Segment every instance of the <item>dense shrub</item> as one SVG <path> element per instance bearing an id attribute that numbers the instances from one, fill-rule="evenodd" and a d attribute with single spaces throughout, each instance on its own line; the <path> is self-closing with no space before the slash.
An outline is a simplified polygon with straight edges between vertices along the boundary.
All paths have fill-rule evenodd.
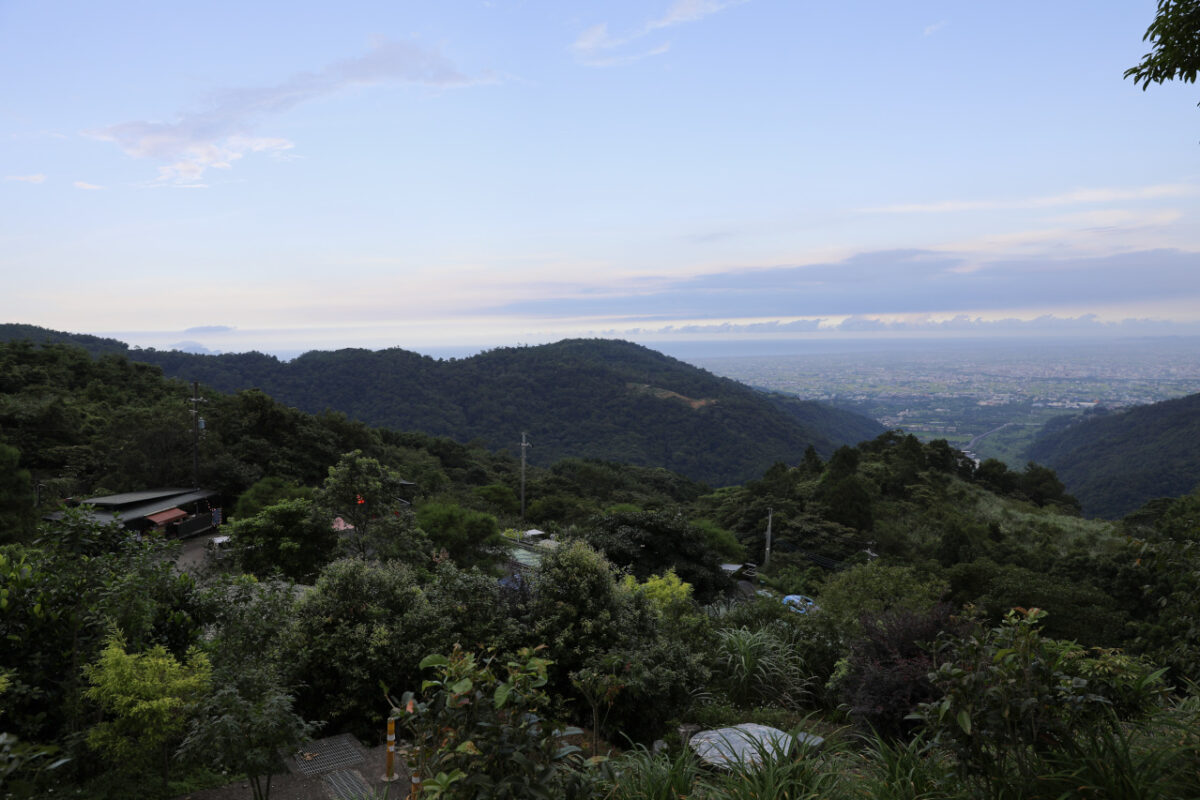
<path id="1" fill-rule="evenodd" d="M 380 684 L 413 685 L 418 680 L 420 660 L 433 649 L 430 634 L 437 626 L 428 601 L 409 569 L 396 563 L 376 564 L 351 559 L 334 562 L 323 571 L 316 584 L 297 604 L 295 621 L 285 649 L 285 661 L 290 667 L 290 679 L 299 685 L 297 709 L 304 718 L 325 720 L 331 730 L 348 729 L 366 739 L 375 738 L 383 727 L 385 710 L 380 699 Z"/>
<path id="2" fill-rule="evenodd" d="M 932 647 L 939 634 L 948 631 L 964 632 L 964 624 L 953 616 L 951 607 L 941 604 L 926 612 L 917 612 L 901 609 L 886 613 L 881 618 L 863 620 L 863 636 L 851 644 L 844 675 L 838 682 L 840 693 L 851 717 L 862 726 L 888 738 L 899 737 L 911 731 L 917 723 L 907 718 L 919 705 L 934 700 L 938 694 L 928 676 L 936 667 Z"/>

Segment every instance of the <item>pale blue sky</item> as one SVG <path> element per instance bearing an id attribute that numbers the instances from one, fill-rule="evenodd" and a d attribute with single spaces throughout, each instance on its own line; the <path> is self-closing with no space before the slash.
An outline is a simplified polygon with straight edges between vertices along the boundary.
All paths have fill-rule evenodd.
<path id="1" fill-rule="evenodd" d="M 1200 331 L 1200 89 L 1188 84 L 1139 89 L 1121 76 L 1147 50 L 1142 38 L 1155 2 L 800 2 L 796 0 L 592 2 L 105 2 L 0 0 L 0 320 L 109 335 L 152 347 L 192 340 L 214 350 L 502 345 L 598 334 L 635 338 L 764 335 L 806 338 L 866 330 L 947 335 L 1052 329 L 1091 333 Z"/>

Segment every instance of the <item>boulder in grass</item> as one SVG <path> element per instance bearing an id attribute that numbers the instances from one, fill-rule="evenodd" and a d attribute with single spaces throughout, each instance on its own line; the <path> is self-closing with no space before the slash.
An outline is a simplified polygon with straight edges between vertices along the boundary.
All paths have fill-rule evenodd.
<path id="1" fill-rule="evenodd" d="M 822 737 L 800 732 L 794 736 L 772 727 L 754 723 L 744 723 L 735 726 L 699 732 L 689 739 L 689 745 L 701 761 L 708 765 L 726 769 L 735 764 L 760 764 L 764 756 L 776 754 L 784 755 L 791 752 L 797 742 L 811 749 L 819 748 L 824 741 Z"/>

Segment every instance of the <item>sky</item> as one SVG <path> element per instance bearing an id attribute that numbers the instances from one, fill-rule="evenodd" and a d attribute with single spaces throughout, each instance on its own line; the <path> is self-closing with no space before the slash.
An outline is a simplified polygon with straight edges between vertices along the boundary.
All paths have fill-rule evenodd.
<path id="1" fill-rule="evenodd" d="M 1142 39 L 1156 2 L 938 2 L 759 0 L 274 2 L 0 0 L 0 320 L 115 337 L 139 346 L 293 354 L 310 349 L 401 347 L 418 351 L 540 343 L 573 336 L 607 336 L 650 342 L 808 341 L 840 337 L 1107 336 L 1200 334 L 1200 87 L 1179 83 L 1142 89 L 1122 76 L 1149 48 Z"/>

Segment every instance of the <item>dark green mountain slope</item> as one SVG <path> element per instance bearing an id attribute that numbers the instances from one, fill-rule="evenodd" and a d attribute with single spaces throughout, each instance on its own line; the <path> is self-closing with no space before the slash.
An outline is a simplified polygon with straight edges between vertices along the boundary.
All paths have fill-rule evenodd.
<path id="1" fill-rule="evenodd" d="M 635 344 L 608 340 L 569 340 L 545 346 L 495 349 L 464 360 L 436 360 L 400 349 L 312 351 L 286 364 L 260 354 L 198 356 L 181 353 L 141 353 L 136 356 L 160 365 L 168 376 L 193 377 L 227 392 L 254 386 L 279 400 L 314 413 L 330 407 L 372 425 L 421 431 L 464 441 L 478 439 L 491 448 L 514 449 L 524 430 L 534 445 L 529 454 L 531 462 L 546 465 L 571 456 L 663 467 L 712 484 L 736 483 L 754 476 L 776 461 L 796 462 L 810 443 L 826 455 L 839 445 L 877 436 L 883 429 L 872 421 L 812 403 L 773 401 L 769 396 Z"/>
<path id="2" fill-rule="evenodd" d="M 759 475 L 777 460 L 796 464 L 809 444 L 826 456 L 841 444 L 853 444 L 880 434 L 884 429 L 870 419 L 815 403 L 763 393 L 638 345 L 612 340 L 568 340 L 545 346 L 495 349 L 467 359 L 437 360 L 401 349 L 314 351 L 286 363 L 262 354 L 195 355 L 174 351 L 128 351 L 131 358 L 160 366 L 166 376 L 198 381 L 227 393 L 256 387 L 282 403 L 316 414 L 329 408 L 371 425 L 429 433 L 515 452 L 523 430 L 530 435 L 532 463 L 548 465 L 567 457 L 591 458 L 664 468 L 715 485 L 737 483 Z"/>
<path id="3" fill-rule="evenodd" d="M 63 332 L 27 324 L 13 323 L 2 323 L 0 327 L 0 342 L 18 341 L 27 340 L 35 344 L 65 344 L 81 347 L 94 356 L 98 356 L 111 353 L 116 354 L 128 354 L 132 349 L 125 343 L 115 339 L 100 337 L 88 334 L 80 334 Z"/>
<path id="4" fill-rule="evenodd" d="M 1079 500 L 1086 514 L 1110 517 L 1122 516 L 1138 508 L 1151 499 L 1184 495 L 1200 484 L 1200 393 L 1109 415 L 1078 418 L 1072 425 L 1045 432 L 1030 449 L 1029 458 L 1053 468 L 1071 493 Z"/>

